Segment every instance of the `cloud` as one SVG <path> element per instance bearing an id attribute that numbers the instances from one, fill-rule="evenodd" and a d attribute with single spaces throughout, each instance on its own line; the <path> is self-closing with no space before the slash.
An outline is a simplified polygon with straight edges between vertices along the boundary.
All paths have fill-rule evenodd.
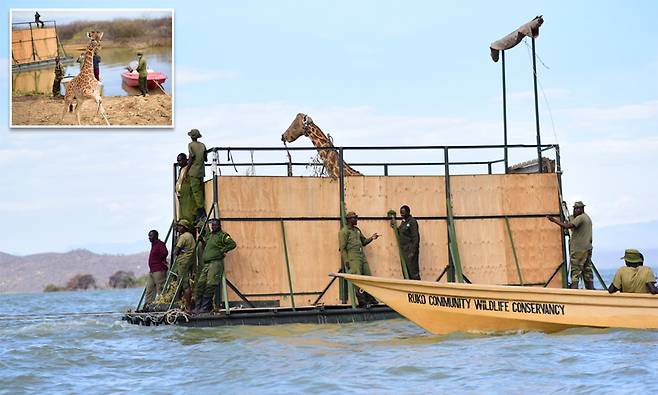
<path id="1" fill-rule="evenodd" d="M 224 70 L 202 70 L 185 67 L 177 67 L 175 71 L 176 75 L 176 84 L 192 84 L 210 81 L 225 80 L 231 80 L 239 78 L 239 72 Z"/>

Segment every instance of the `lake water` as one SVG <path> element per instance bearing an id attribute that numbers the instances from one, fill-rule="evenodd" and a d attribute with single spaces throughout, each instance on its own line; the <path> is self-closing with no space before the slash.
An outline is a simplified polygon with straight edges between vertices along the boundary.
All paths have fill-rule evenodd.
<path id="1" fill-rule="evenodd" d="M 136 53 L 135 49 L 119 48 L 103 48 L 100 52 L 102 60 L 100 64 L 100 78 L 103 84 L 102 96 L 118 96 L 135 95 L 139 93 L 138 89 L 126 86 L 121 80 L 121 73 L 126 71 L 126 66 L 132 61 L 136 61 Z M 20 72 L 12 72 L 12 93 L 17 94 L 36 92 L 47 95 L 51 95 L 54 78 L 54 65 L 45 68 Z M 168 77 L 163 86 L 164 90 L 171 95 L 172 77 L 172 54 L 171 47 L 155 47 L 144 50 L 148 68 L 163 73 Z M 73 62 L 65 65 L 64 70 L 65 76 L 76 76 L 80 70 L 80 63 Z M 68 54 L 76 58 L 83 52 L 68 50 Z M 154 94 L 162 94 L 157 88 L 148 92 Z"/>
<path id="2" fill-rule="evenodd" d="M 168 326 L 144 327 L 123 323 L 118 314 L 37 317 L 43 314 L 75 312 L 120 312 L 133 306 L 141 294 L 139 289 L 0 295 L 0 393 L 217 393 L 376 393 L 380 394 L 427 393 L 627 393 L 657 389 L 658 363 L 653 356 L 658 350 L 658 331 L 578 329 L 551 334 L 533 332 L 496 335 L 457 334 L 446 336 L 431 335 L 407 320 L 401 319 L 356 324 L 326 325 L 298 324 L 264 327 L 188 328 Z"/>

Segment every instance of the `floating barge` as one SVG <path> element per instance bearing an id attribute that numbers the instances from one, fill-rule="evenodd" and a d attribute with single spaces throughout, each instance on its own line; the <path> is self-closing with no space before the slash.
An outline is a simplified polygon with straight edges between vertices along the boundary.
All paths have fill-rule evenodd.
<path id="1" fill-rule="evenodd" d="M 12 71 L 24 71 L 54 66 L 56 57 L 59 56 L 62 64 L 70 63 L 74 62 L 74 58 L 66 53 L 59 39 L 57 32 L 56 21 L 43 21 L 44 27 L 40 28 L 33 22 L 26 22 L 12 23 L 11 38 Z"/>
<path id="2" fill-rule="evenodd" d="M 546 219 L 546 215 L 562 216 L 559 146 L 541 145 L 542 158 L 517 166 L 506 166 L 508 150 L 537 150 L 537 145 L 485 145 L 475 146 L 325 147 L 339 157 L 341 170 L 346 164 L 346 157 L 367 151 L 383 153 L 382 158 L 399 151 L 414 151 L 413 158 L 421 158 L 423 151 L 443 160 L 402 162 L 393 160 L 373 162 L 349 162 L 354 169 L 379 168 L 383 175 L 345 176 L 342 170 L 339 177 L 291 176 L 292 170 L 309 164 L 295 161 L 253 161 L 254 153 L 268 155 L 290 151 L 308 151 L 316 148 L 240 147 L 216 147 L 208 150 L 212 157 L 212 178 L 205 182 L 206 209 L 210 218 L 219 218 L 223 227 L 239 245 L 226 256 L 225 273 L 215 299 L 215 310 L 212 314 L 187 315 L 178 310 L 147 312 L 141 300 L 135 311 L 126 313 L 123 319 L 133 324 L 144 325 L 172 324 L 197 327 L 240 325 L 269 325 L 291 323 L 341 323 L 369 321 L 399 317 L 393 310 L 382 304 L 359 308 L 348 282 L 327 276 L 342 269 L 337 235 L 348 209 L 359 213 L 359 226 L 366 235 L 376 232 L 384 236 L 364 248 L 374 277 L 404 278 L 400 254 L 387 211 L 408 204 L 420 226 L 420 276 L 426 281 L 550 287 L 567 287 L 565 233 Z M 289 169 L 288 175 L 221 175 L 235 169 L 261 169 Z M 388 175 L 394 169 L 403 172 L 413 166 L 426 168 L 429 175 Z M 467 152 L 493 159 L 450 161 L 451 155 Z M 180 168 L 174 163 L 172 179 L 177 180 Z M 173 251 L 175 243 L 170 237 L 173 221 L 167 238 Z M 252 160 L 234 160 L 250 153 Z M 228 156 L 231 160 L 221 164 L 219 158 Z"/>

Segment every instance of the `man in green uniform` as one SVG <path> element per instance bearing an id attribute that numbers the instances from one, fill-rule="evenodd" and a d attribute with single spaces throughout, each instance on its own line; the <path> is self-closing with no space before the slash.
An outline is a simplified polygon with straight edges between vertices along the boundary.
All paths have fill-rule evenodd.
<path id="1" fill-rule="evenodd" d="M 585 205 L 580 201 L 576 201 L 573 207 L 573 216 L 570 217 L 568 222 L 563 222 L 554 217 L 548 216 L 549 220 L 565 229 L 571 229 L 572 233 L 569 244 L 570 256 L 570 267 L 571 283 L 570 288 L 575 289 L 579 289 L 579 281 L 582 276 L 586 289 L 594 289 L 592 263 L 591 259 L 592 255 L 592 222 L 590 218 L 584 211 Z"/>
<path id="2" fill-rule="evenodd" d="M 204 144 L 197 141 L 202 135 L 198 129 L 192 129 L 188 134 L 192 140 L 188 146 L 189 153 L 188 174 L 189 179 L 197 214 L 197 220 L 202 221 L 205 217 L 205 206 L 204 191 L 205 163 L 207 160 L 206 148 Z"/>
<path id="3" fill-rule="evenodd" d="M 419 261 L 419 248 L 420 238 L 417 220 L 411 216 L 409 205 L 403 205 L 400 209 L 402 220 L 398 228 L 400 239 L 400 246 L 402 251 L 405 255 L 409 277 L 409 279 L 420 280 Z"/>
<path id="4" fill-rule="evenodd" d="M 53 97 L 61 97 L 61 82 L 64 76 L 64 73 L 61 65 L 59 56 L 56 56 L 55 61 L 55 68 L 54 75 L 55 73 L 55 78 L 53 83 L 52 92 Z"/>
<path id="5" fill-rule="evenodd" d="M 362 248 L 380 236 L 376 232 L 368 238 L 364 237 L 360 229 L 356 226 L 358 222 L 358 217 L 355 212 L 350 211 L 346 215 L 346 225 L 339 231 L 339 246 L 342 261 L 345 265 L 348 273 L 352 274 L 365 275 L 371 276 L 371 272 L 365 255 Z M 366 295 L 365 291 L 359 290 L 356 292 L 359 305 L 364 305 L 369 302 L 368 298 L 373 298 L 369 295 Z"/>
<path id="6" fill-rule="evenodd" d="M 214 295 L 224 271 L 224 258 L 226 253 L 236 248 L 236 244 L 229 234 L 221 230 L 219 219 L 213 219 L 210 221 L 211 227 L 211 232 L 205 241 L 200 237 L 200 241 L 204 246 L 202 264 L 198 272 L 198 276 L 195 288 L 195 297 L 196 305 L 195 312 L 201 313 L 213 311 L 213 299 Z"/>
<path id="7" fill-rule="evenodd" d="M 656 278 L 651 268 L 643 266 L 644 259 L 642 254 L 637 249 L 626 249 L 624 255 L 621 259 L 625 261 L 626 266 L 619 269 L 615 275 L 613 281 L 608 290 L 611 293 L 619 291 L 626 293 L 645 293 L 658 294 L 658 289 L 656 286 Z"/>
<path id="8" fill-rule="evenodd" d="M 147 96 L 148 91 L 147 88 L 147 78 L 148 74 L 147 67 L 147 63 L 145 58 L 142 52 L 137 52 L 138 60 L 138 65 L 136 71 L 140 74 L 138 79 L 140 92 L 143 97 Z"/>
<path id="9" fill-rule="evenodd" d="M 192 227 L 189 221 L 182 219 L 178 221 L 177 230 L 179 235 L 176 244 L 174 252 L 175 258 L 174 264 L 171 271 L 177 275 L 180 291 L 188 311 L 192 309 L 192 292 L 190 282 L 193 272 L 195 260 L 195 249 L 196 243 L 194 237 L 190 231 Z"/>
<path id="10" fill-rule="evenodd" d="M 188 161 L 186 153 L 179 153 L 177 157 L 177 163 L 180 169 L 179 175 L 176 184 L 176 193 L 179 205 L 179 218 L 187 220 L 190 223 L 194 223 L 196 211 L 196 205 L 194 201 L 190 184 L 190 180 L 188 176 Z"/>

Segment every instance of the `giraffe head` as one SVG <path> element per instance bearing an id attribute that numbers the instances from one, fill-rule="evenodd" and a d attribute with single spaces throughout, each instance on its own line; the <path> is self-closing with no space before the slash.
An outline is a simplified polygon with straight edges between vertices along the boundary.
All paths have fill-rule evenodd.
<path id="1" fill-rule="evenodd" d="M 87 32 L 87 36 L 90 40 L 90 46 L 94 49 L 98 47 L 100 47 L 100 43 L 103 36 L 103 32 L 91 31 L 92 32 Z"/>
<path id="2" fill-rule="evenodd" d="M 310 116 L 299 112 L 287 130 L 282 134 L 281 139 L 283 142 L 287 142 L 289 143 L 294 141 L 298 138 L 303 135 L 308 136 L 309 130 L 309 126 L 313 124 L 313 121 Z"/>

